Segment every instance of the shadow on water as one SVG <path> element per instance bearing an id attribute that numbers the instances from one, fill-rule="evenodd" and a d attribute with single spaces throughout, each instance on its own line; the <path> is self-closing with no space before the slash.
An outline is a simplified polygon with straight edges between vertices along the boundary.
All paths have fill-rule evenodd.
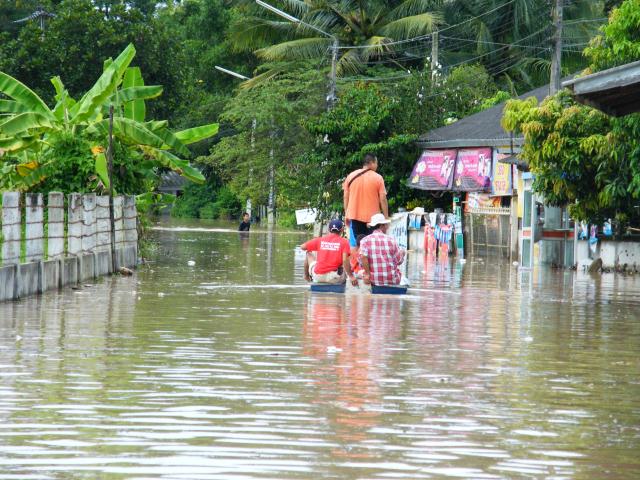
<path id="1" fill-rule="evenodd" d="M 522 272 L 507 263 L 473 257 L 467 264 L 410 253 L 406 272 L 413 283 L 410 296 L 385 296 L 311 294 L 302 279 L 303 256 L 294 248 L 309 237 L 299 233 L 235 232 L 233 226 L 213 224 L 203 231 L 168 229 L 154 232 L 161 245 L 155 257 L 132 277 L 102 279 L 89 286 L 0 305 L 0 478 L 214 479 L 555 478 L 601 478 L 634 479 L 638 477 L 640 366 L 637 354 L 640 343 L 640 278 L 609 275 L 593 277 L 579 273 L 541 269 Z"/>

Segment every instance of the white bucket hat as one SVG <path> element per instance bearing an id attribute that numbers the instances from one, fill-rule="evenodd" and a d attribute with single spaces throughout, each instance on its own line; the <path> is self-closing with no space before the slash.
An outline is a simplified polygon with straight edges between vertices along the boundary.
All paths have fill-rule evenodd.
<path id="1" fill-rule="evenodd" d="M 416 215 L 424 215 L 425 213 L 425 211 L 423 207 L 415 207 L 410 213 Z"/>
<path id="2" fill-rule="evenodd" d="M 385 218 L 384 214 L 380 213 L 377 213 L 372 216 L 370 221 L 368 225 L 369 227 L 373 227 L 382 224 L 387 224 L 391 223 L 391 220 Z"/>

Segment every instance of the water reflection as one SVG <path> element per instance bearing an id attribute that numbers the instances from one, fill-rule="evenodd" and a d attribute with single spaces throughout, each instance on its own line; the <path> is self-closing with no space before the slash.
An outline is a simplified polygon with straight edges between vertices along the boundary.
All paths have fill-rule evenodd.
<path id="1" fill-rule="evenodd" d="M 413 288 L 407 297 L 312 295 L 302 280 L 300 261 L 294 248 L 307 238 L 303 235 L 253 231 L 244 236 L 229 227 L 224 231 L 160 231 L 161 250 L 135 277 L 106 279 L 81 288 L 0 305 L 0 478 L 163 478 L 167 479 L 292 478 L 380 479 L 387 478 L 603 478 L 637 479 L 640 432 L 637 403 L 640 393 L 639 330 L 640 278 L 546 270 L 521 271 L 491 259 L 468 258 L 467 264 L 409 254 L 407 266 Z"/>

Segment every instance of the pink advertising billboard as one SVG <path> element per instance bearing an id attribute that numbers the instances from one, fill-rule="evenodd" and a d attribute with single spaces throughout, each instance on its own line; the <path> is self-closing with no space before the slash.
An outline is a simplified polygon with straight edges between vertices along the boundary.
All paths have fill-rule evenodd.
<path id="1" fill-rule="evenodd" d="M 415 165 L 408 182 L 409 187 L 426 190 L 447 190 L 451 188 L 456 157 L 456 150 L 425 150 Z"/>
<path id="2" fill-rule="evenodd" d="M 461 191 L 488 191 L 491 185 L 492 148 L 479 148 L 477 149 L 464 149 L 458 150 L 457 159 L 453 189 Z"/>

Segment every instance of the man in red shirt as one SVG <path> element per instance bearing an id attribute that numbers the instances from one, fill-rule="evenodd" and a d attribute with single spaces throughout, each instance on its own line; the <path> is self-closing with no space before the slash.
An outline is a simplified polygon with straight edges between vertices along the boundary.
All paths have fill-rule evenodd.
<path id="1" fill-rule="evenodd" d="M 351 271 L 349 259 L 350 250 L 349 241 L 341 236 L 344 228 L 343 222 L 337 218 L 329 222 L 329 232 L 327 235 L 310 240 L 302 245 L 301 249 L 307 252 L 305 259 L 304 270 L 304 279 L 316 283 L 323 283 L 340 284 L 345 282 L 347 276 L 355 287 L 358 281 Z M 313 252 L 317 252 L 315 257 Z"/>
<path id="2" fill-rule="evenodd" d="M 368 226 L 373 229 L 373 233 L 362 239 L 360 246 L 360 253 L 364 272 L 363 279 L 365 284 L 371 284 L 380 286 L 391 285 L 399 285 L 401 282 L 401 273 L 398 267 L 404 260 L 405 254 L 405 250 L 399 247 L 396 241 L 393 237 L 386 235 L 390 222 L 383 214 L 379 213 L 372 216 Z"/>

